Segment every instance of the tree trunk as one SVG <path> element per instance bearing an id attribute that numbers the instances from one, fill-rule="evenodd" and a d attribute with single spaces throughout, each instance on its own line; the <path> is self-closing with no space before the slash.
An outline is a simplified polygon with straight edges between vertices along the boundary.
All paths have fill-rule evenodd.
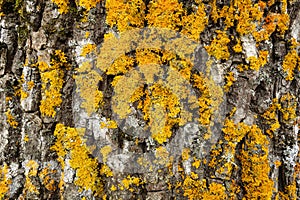
<path id="1" fill-rule="evenodd" d="M 96 0 L 92 1 L 54 0 L 1 0 L 0 64 L 0 199 L 156 199 L 299 199 L 300 193 L 299 128 L 300 118 L 299 107 L 300 83 L 300 2 L 291 0 L 186 0 L 131 0 Z"/>

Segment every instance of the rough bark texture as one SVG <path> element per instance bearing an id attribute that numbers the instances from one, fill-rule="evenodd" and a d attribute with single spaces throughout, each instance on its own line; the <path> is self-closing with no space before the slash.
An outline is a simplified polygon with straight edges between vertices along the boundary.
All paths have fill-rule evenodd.
<path id="1" fill-rule="evenodd" d="M 38 0 L 1 0 L 0 71 L 0 198 L 19 199 L 150 199 L 299 199 L 300 193 L 299 133 L 300 113 L 300 59 L 299 55 L 300 47 L 296 42 L 300 42 L 300 3 L 296 1 L 259 1 L 253 0 L 233 1 L 227 0 L 203 1 L 131 1 L 100 1 L 88 6 L 86 2 Z M 149 93 L 155 95 L 156 82 L 147 79 L 156 68 L 150 64 L 156 59 L 144 63 L 152 69 L 140 68 L 147 80 L 135 98 L 126 105 L 126 95 L 131 97 L 132 71 L 122 83 L 111 85 L 117 75 L 126 77 L 130 65 L 136 68 L 143 62 L 135 61 L 129 65 L 126 59 L 117 61 L 116 54 L 123 57 L 111 48 L 105 38 L 122 38 L 114 48 L 127 49 L 126 57 L 137 60 L 139 51 L 132 47 L 140 45 L 133 29 L 144 27 L 166 28 L 187 36 L 163 36 L 170 40 L 182 37 L 186 43 L 175 48 L 179 56 L 171 58 L 179 63 L 180 51 L 185 52 L 192 48 L 193 66 L 189 71 L 192 75 L 186 79 L 190 85 L 188 91 L 193 90 L 192 95 L 184 98 L 197 97 L 198 119 L 187 121 L 183 124 L 165 117 L 172 111 L 172 93 L 160 93 L 151 100 L 153 109 L 144 111 Z M 146 133 L 167 120 L 172 128 L 161 131 L 161 138 Z M 108 63 L 118 62 L 117 66 L 124 66 L 128 69 L 110 73 L 108 68 L 102 68 L 101 63 L 106 57 Z M 155 76 L 170 76 L 168 66 L 173 63 L 169 60 L 158 63 L 164 71 Z M 193 21 L 184 17 L 197 12 L 203 8 L 203 15 Z M 129 106 L 131 113 L 122 118 L 123 110 L 117 111 L 119 106 Z M 183 62 L 175 66 L 182 75 L 189 65 Z M 162 57 L 166 52 L 152 49 L 143 59 L 151 54 Z M 125 47 L 126 31 L 135 43 Z M 94 67 L 80 71 L 85 62 L 96 63 Z M 167 90 L 175 93 L 177 99 L 185 95 L 185 91 Z M 186 83 L 178 74 L 173 74 L 184 87 Z M 165 79 L 168 86 L 173 87 L 176 82 Z M 268 30 L 264 39 L 258 39 L 264 30 Z M 158 31 L 149 35 L 161 36 L 164 32 Z M 250 9 L 260 10 L 262 15 L 256 18 L 257 13 Z M 116 21 L 107 19 L 114 14 Z M 210 98 L 217 106 L 207 103 Z M 88 106 L 83 105 L 84 100 L 90 105 L 91 113 Z M 91 97 L 83 96 L 85 89 Z M 155 8 L 154 2 L 164 6 Z M 174 112 L 177 117 L 185 114 Z M 268 53 L 264 60 L 263 51 Z M 200 82 L 194 77 L 202 77 Z M 170 130 L 171 135 L 163 135 Z M 230 26 L 227 20 L 233 20 Z M 195 24 L 188 26 L 188 22 Z"/>

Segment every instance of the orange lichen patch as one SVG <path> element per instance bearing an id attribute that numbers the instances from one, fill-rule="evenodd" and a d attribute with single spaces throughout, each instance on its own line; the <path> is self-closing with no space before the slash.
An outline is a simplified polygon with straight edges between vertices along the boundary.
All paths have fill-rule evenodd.
<path id="1" fill-rule="evenodd" d="M 237 194 L 240 193 L 240 186 L 238 185 L 236 180 L 232 180 L 230 186 L 228 190 L 228 196 L 230 200 L 238 199 Z"/>
<path id="2" fill-rule="evenodd" d="M 130 191 L 132 192 L 135 190 L 131 187 L 134 186 L 139 186 L 144 184 L 145 182 L 140 179 L 140 178 L 133 176 L 132 176 L 129 175 L 120 182 L 122 183 L 118 185 L 120 189 L 120 190 L 124 190 L 125 189 Z"/>
<path id="3" fill-rule="evenodd" d="M 69 0 L 50 0 L 57 5 L 58 9 L 61 14 L 65 14 L 69 11 L 69 7 L 70 3 Z M 101 0 L 80 0 L 76 1 L 77 5 L 82 7 L 86 9 L 88 12 L 91 8 L 95 8 L 96 6 Z"/>
<path id="4" fill-rule="evenodd" d="M 218 23 L 220 18 L 225 25 L 224 31 L 229 29 L 227 28 L 234 27 L 241 36 L 249 34 L 252 34 L 258 43 L 265 40 L 268 40 L 272 33 L 276 30 L 283 36 L 288 29 L 289 25 L 289 16 L 287 12 L 286 2 L 282 4 L 280 13 L 274 13 L 269 11 L 267 16 L 263 17 L 266 7 L 269 7 L 273 5 L 273 3 L 269 3 L 267 4 L 263 1 L 259 1 L 256 3 L 254 3 L 250 0 L 237 0 L 231 1 L 230 6 L 223 6 L 221 10 L 218 8 L 216 0 L 211 1 L 212 10 L 210 15 L 214 23 Z"/>
<path id="5" fill-rule="evenodd" d="M 200 167 L 201 161 L 202 160 L 198 160 L 198 159 L 194 157 L 194 163 L 193 161 L 192 166 L 196 168 L 197 169 Z"/>
<path id="6" fill-rule="evenodd" d="M 213 114 L 218 108 L 218 107 L 223 100 L 223 92 L 221 87 L 215 84 L 215 82 L 211 79 L 213 78 L 209 78 L 205 77 L 202 73 L 198 75 L 196 74 L 192 75 L 193 81 L 193 85 L 201 92 L 201 96 L 198 98 L 199 110 L 199 121 L 200 123 L 208 128 L 210 124 L 213 119 Z"/>
<path id="7" fill-rule="evenodd" d="M 280 98 L 280 102 L 281 106 L 280 111 L 282 115 L 283 121 L 284 123 L 288 123 L 293 124 L 297 116 L 296 113 L 297 104 L 296 97 L 293 95 L 289 93 L 287 93 Z"/>
<path id="8" fill-rule="evenodd" d="M 167 141 L 167 139 L 171 137 L 172 133 L 171 129 L 174 125 L 180 121 L 176 116 L 178 115 L 180 111 L 178 97 L 169 90 L 165 88 L 158 84 L 155 84 L 149 88 L 151 95 L 151 101 L 149 105 L 146 101 L 145 107 L 147 105 L 151 106 L 146 109 L 150 111 L 148 113 L 144 113 L 145 120 L 149 120 L 150 129 L 151 129 L 152 136 L 157 142 L 161 144 Z M 169 110 L 169 112 L 166 111 Z"/>
<path id="9" fill-rule="evenodd" d="M 181 156 L 183 161 L 185 161 L 189 159 L 190 155 L 190 149 L 188 148 L 184 148 L 182 151 L 182 156 Z"/>
<path id="10" fill-rule="evenodd" d="M 174 59 L 170 60 L 170 67 L 171 67 L 178 71 L 183 78 L 188 81 L 190 81 L 191 75 L 191 71 L 193 66 L 190 62 L 183 60 L 179 60 Z"/>
<path id="11" fill-rule="evenodd" d="M 25 175 L 25 186 L 23 190 L 23 191 L 26 195 L 27 192 L 38 194 L 39 194 L 39 192 L 35 185 L 32 182 L 31 177 L 35 177 L 37 174 L 37 172 L 39 165 L 36 161 L 32 160 L 31 160 L 27 162 L 26 167 L 28 167 L 28 170 L 26 170 Z"/>
<path id="12" fill-rule="evenodd" d="M 42 89 L 42 98 L 40 108 L 42 115 L 50 117 L 55 117 L 56 113 L 56 108 L 57 108 L 61 105 L 62 101 L 61 96 L 61 92 L 60 92 L 63 86 L 64 82 L 63 77 L 64 79 L 64 70 L 69 69 L 69 65 L 67 61 L 67 58 L 64 53 L 60 50 L 56 50 L 52 56 L 52 58 L 49 66 L 45 61 L 39 61 L 36 65 L 39 69 L 41 73 Z"/>
<path id="13" fill-rule="evenodd" d="M 52 2 L 56 4 L 60 13 L 63 14 L 67 13 L 69 9 L 69 4 L 70 4 L 69 0 L 51 0 Z"/>
<path id="14" fill-rule="evenodd" d="M 102 0 L 79 0 L 78 5 L 82 7 L 84 7 L 88 12 L 91 8 L 95 8 L 97 4 L 98 3 Z"/>
<path id="15" fill-rule="evenodd" d="M 278 118 L 278 116 L 277 111 L 281 109 L 281 105 L 278 103 L 278 99 L 274 98 L 276 99 L 273 99 L 272 103 L 268 109 L 263 113 L 262 117 L 266 120 L 266 124 L 267 124 L 271 127 L 265 131 L 271 137 L 273 137 L 273 134 L 280 128 L 280 124 Z"/>
<path id="16" fill-rule="evenodd" d="M 162 57 L 159 55 L 160 51 L 153 49 L 138 49 L 136 53 L 136 59 L 138 66 L 141 66 L 149 64 L 156 64 L 161 65 L 162 63 Z M 172 58 L 172 55 L 169 56 Z"/>
<path id="17" fill-rule="evenodd" d="M 5 97 L 5 101 L 8 102 L 12 100 L 14 98 L 7 96 L 9 97 Z"/>
<path id="18" fill-rule="evenodd" d="M 260 68 L 267 64 L 268 58 L 268 51 L 259 51 L 259 57 L 257 58 L 254 56 L 249 57 L 248 60 L 250 62 L 249 66 L 250 64 L 250 69 L 254 70 L 259 71 Z"/>
<path id="19" fill-rule="evenodd" d="M 191 38 L 197 41 L 200 39 L 200 34 L 205 28 L 205 27 L 208 23 L 208 18 L 206 15 L 205 11 L 205 7 L 203 3 L 199 3 L 199 5 L 197 5 L 197 10 L 192 13 L 192 14 L 184 16 L 183 17 L 182 22 L 183 20 L 183 28 L 181 32 L 184 34 L 188 35 Z"/>
<path id="20" fill-rule="evenodd" d="M 44 168 L 43 168 L 39 174 L 39 176 L 42 181 L 42 183 L 47 190 L 51 191 L 55 191 L 57 188 L 55 184 L 55 180 L 51 178 L 56 172 L 56 170 L 52 170 L 47 167 L 46 167 Z"/>
<path id="21" fill-rule="evenodd" d="M 282 163 L 278 160 L 277 159 L 274 163 L 277 168 L 281 166 Z"/>
<path id="22" fill-rule="evenodd" d="M 8 171 L 9 171 L 7 164 L 4 164 L 4 165 L 0 167 L 0 199 L 4 199 L 5 196 L 8 195 L 9 187 L 10 183 L 11 185 L 11 180 L 9 179 L 7 175 L 8 175 Z"/>
<path id="23" fill-rule="evenodd" d="M 100 172 L 100 174 L 105 176 L 108 177 L 112 177 L 114 175 L 110 168 L 110 167 L 105 164 L 101 167 Z"/>
<path id="24" fill-rule="evenodd" d="M 13 115 L 12 116 L 11 110 L 7 110 L 9 111 L 5 112 L 6 116 L 7 119 L 6 119 L 10 126 L 14 128 L 16 128 L 18 125 L 18 123 Z"/>
<path id="25" fill-rule="evenodd" d="M 224 31 L 216 30 L 217 36 L 215 37 L 214 38 L 209 46 L 205 46 L 206 49 L 209 55 L 213 56 L 217 59 L 219 60 L 222 59 L 228 60 L 228 59 L 230 56 L 230 54 L 228 50 L 228 46 L 227 46 L 230 41 L 226 32 Z"/>
<path id="26" fill-rule="evenodd" d="M 293 181 L 293 183 L 285 187 L 285 195 L 283 195 L 287 198 L 285 199 L 296 200 L 298 196 L 297 195 L 297 187 L 296 183 L 297 185 L 296 181 Z"/>
<path id="27" fill-rule="evenodd" d="M 28 174 L 28 176 L 36 176 L 37 174 L 37 170 L 39 166 L 39 165 L 35 160 L 31 160 L 27 162 L 26 167 L 30 168 L 29 169 Z"/>
<path id="28" fill-rule="evenodd" d="M 118 188 L 114 185 L 112 185 L 110 189 L 112 191 L 116 191 L 117 189 Z"/>
<path id="29" fill-rule="evenodd" d="M 214 144 L 212 151 L 211 149 L 210 154 L 212 158 L 208 164 L 208 166 L 213 168 L 219 163 L 217 158 L 219 157 L 217 156 L 220 156 L 222 152 L 222 150 L 220 146 L 216 147 Z"/>
<path id="30" fill-rule="evenodd" d="M 100 124 L 100 128 L 105 128 L 114 129 L 118 128 L 116 121 L 112 120 L 110 120 L 106 122 L 101 122 Z"/>
<path id="31" fill-rule="evenodd" d="M 156 83 L 149 86 L 147 90 L 144 91 L 141 87 L 131 86 L 127 84 L 127 87 L 119 88 L 123 90 L 127 88 L 131 91 L 130 87 L 137 88 L 130 98 L 129 93 L 125 93 L 126 96 L 124 96 L 126 105 L 128 105 L 127 101 L 128 102 L 138 102 L 138 109 L 141 109 L 144 115 L 144 120 L 149 121 L 150 130 L 154 139 L 161 144 L 171 137 L 172 134 L 171 129 L 174 125 L 180 123 L 181 119 L 177 117 L 180 112 L 180 103 L 178 97 L 170 90 L 165 87 L 164 88 L 162 83 Z M 120 93 L 120 95 L 124 95 L 124 92 Z M 124 108 L 124 106 L 118 105 L 120 107 Z M 138 98 L 143 96 L 146 98 Z M 130 82 L 134 84 L 138 83 L 131 82 Z"/>
<path id="32" fill-rule="evenodd" d="M 168 28 L 174 30 L 179 30 L 179 27 L 183 25 L 183 21 L 181 19 L 185 14 L 185 12 L 182 6 L 182 3 L 179 3 L 178 0 L 151 0 L 149 4 L 149 12 L 146 17 L 147 21 L 150 26 L 162 28 Z"/>
<path id="33" fill-rule="evenodd" d="M 236 145 L 245 137 L 250 130 L 249 126 L 242 122 L 235 124 L 232 119 L 226 118 L 228 119 L 225 119 L 224 127 L 222 130 L 224 134 L 224 141 L 220 141 L 219 145 L 212 150 L 211 152 L 211 156 L 212 158 L 209 164 L 210 167 L 215 168 L 216 168 L 216 173 L 222 175 L 225 179 L 230 179 L 233 168 L 233 164 L 236 168 L 235 159 Z M 221 153 L 224 154 L 220 157 Z M 223 147 L 221 149 L 221 143 Z"/>
<path id="34" fill-rule="evenodd" d="M 94 44 L 87 44 L 82 48 L 80 56 L 85 56 L 93 52 L 95 53 L 96 51 L 96 45 Z"/>
<path id="35" fill-rule="evenodd" d="M 242 180 L 246 194 L 245 195 L 245 199 L 271 199 L 273 192 L 273 186 L 274 184 L 272 180 L 269 176 L 270 170 L 270 164 L 268 160 L 269 147 L 268 149 L 269 142 L 267 138 L 257 126 L 253 125 L 247 135 L 245 145 L 243 145 L 243 149 L 238 157 L 240 159 L 242 168 Z"/>
<path id="36" fill-rule="evenodd" d="M 145 12 L 146 7 L 143 1 L 141 0 L 130 0 L 132 1 L 127 0 L 123 1 L 124 0 L 108 0 L 105 5 L 107 13 L 106 20 L 106 22 L 110 27 L 117 26 L 119 31 L 121 32 L 132 29 L 132 28 L 137 27 L 142 27 L 144 26 L 144 22 Z"/>
<path id="37" fill-rule="evenodd" d="M 297 51 L 294 49 L 289 52 L 288 53 L 284 58 L 282 66 L 283 70 L 283 71 L 287 73 L 286 80 L 288 80 L 290 81 L 294 79 L 294 70 L 295 70 L 297 66 L 297 61 L 298 63 L 299 57 Z M 298 68 L 300 68 L 300 64 L 298 64 L 299 65 Z"/>
<path id="38" fill-rule="evenodd" d="M 206 179 L 200 180 L 196 177 L 198 176 L 191 177 L 193 176 L 187 176 L 184 180 L 182 187 L 184 191 L 184 196 L 188 197 L 189 200 L 198 199 L 212 199 L 221 200 L 226 199 L 227 196 L 225 192 L 225 187 L 221 184 L 213 182 L 207 186 Z"/>
<path id="39" fill-rule="evenodd" d="M 76 172 L 76 178 L 74 182 L 79 188 L 80 191 L 85 190 L 90 190 L 94 192 L 97 197 L 103 193 L 103 187 L 102 182 L 99 177 L 98 163 L 96 159 L 89 157 L 90 153 L 82 138 L 84 130 L 81 130 L 64 126 L 63 124 L 57 124 L 54 133 L 54 135 L 57 139 L 55 143 L 50 149 L 53 150 L 57 153 L 59 162 L 64 170 L 65 164 L 65 159 L 68 154 L 71 156 L 69 161 L 70 165 Z"/>
<path id="40" fill-rule="evenodd" d="M 26 134 L 23 139 L 23 140 L 25 143 L 29 141 L 29 136 Z"/>
<path id="41" fill-rule="evenodd" d="M 29 81 L 27 82 L 28 90 L 31 90 L 35 85 L 36 84 L 32 81 Z"/>
<path id="42" fill-rule="evenodd" d="M 238 43 L 233 47 L 233 50 L 237 53 L 241 53 L 243 50 L 242 46 L 239 40 L 238 39 Z"/>
<path id="43" fill-rule="evenodd" d="M 84 62 L 76 71 L 79 73 L 73 77 L 76 81 L 77 86 L 76 90 L 80 93 L 80 96 L 83 100 L 82 104 L 81 102 L 81 107 L 90 115 L 94 112 L 100 107 L 102 106 L 103 102 L 103 95 L 102 91 L 98 90 L 98 84 L 102 79 L 101 75 L 97 72 L 93 70 L 91 63 L 87 62 Z"/>
<path id="44" fill-rule="evenodd" d="M 134 64 L 134 59 L 131 57 L 125 55 L 121 55 L 123 56 L 118 57 L 110 67 L 108 68 L 106 73 L 109 75 L 115 75 L 124 74 L 129 71 L 129 70 L 133 68 Z"/>
<path id="45" fill-rule="evenodd" d="M 128 82 L 127 77 L 121 76 L 116 76 L 111 84 L 114 88 L 115 94 L 118 98 L 118 102 L 116 103 L 113 102 L 112 105 L 113 110 L 118 114 L 121 119 L 124 119 L 131 112 L 129 102 L 130 102 L 131 94 L 142 85 L 143 80 L 142 79 L 137 71 L 132 71 L 131 78 Z M 125 88 L 123 83 L 127 83 Z"/>
<path id="46" fill-rule="evenodd" d="M 244 123 L 242 122 L 241 122 L 237 124 L 234 123 L 233 120 L 227 119 L 225 119 L 224 127 L 222 130 L 224 134 L 224 139 L 229 142 L 236 143 L 236 144 L 242 140 L 250 130 L 250 127 Z"/>
<path id="47" fill-rule="evenodd" d="M 269 40 L 269 38 L 274 31 L 277 30 L 283 36 L 287 29 L 288 31 L 289 23 L 289 15 L 285 14 L 287 13 L 280 14 L 276 13 L 272 13 L 270 12 L 264 19 L 261 23 L 262 25 L 262 30 L 258 31 L 254 31 L 253 33 L 254 39 L 255 37 L 256 42 L 260 42 L 265 40 Z"/>
<path id="48" fill-rule="evenodd" d="M 253 4 L 251 0 L 246 0 L 238 1 L 238 0 L 234 2 L 234 5 L 237 9 L 239 13 L 238 15 L 235 15 L 235 18 L 238 22 L 236 31 L 242 35 L 243 35 L 251 33 L 255 30 L 256 27 L 255 22 L 259 22 L 262 18 L 263 16 L 263 12 L 257 3 L 253 5 Z"/>
<path id="49" fill-rule="evenodd" d="M 230 88 L 233 84 L 235 80 L 234 73 L 235 72 L 229 72 L 225 77 L 226 81 L 226 85 L 225 83 L 224 88 L 225 92 L 228 92 Z"/>
<path id="50" fill-rule="evenodd" d="M 207 126 L 210 122 L 212 114 L 211 105 L 211 101 L 212 101 L 210 97 L 211 95 L 209 92 L 209 87 L 206 82 L 203 74 L 199 74 L 201 75 L 193 75 L 194 85 L 197 88 L 202 92 L 202 96 L 198 99 L 200 108 L 199 109 L 200 116 L 199 121 L 202 124 Z"/>
<path id="51" fill-rule="evenodd" d="M 234 22 L 237 22 L 237 26 L 236 28 L 237 32 L 241 35 L 245 35 L 251 33 L 255 30 L 257 21 L 258 22 L 260 22 L 263 16 L 263 12 L 261 7 L 258 5 L 262 5 L 257 3 L 253 4 L 254 3 L 250 0 L 237 0 L 231 1 L 230 7 L 226 6 L 224 6 L 221 10 L 217 8 L 216 1 L 217 0 L 213 0 L 211 4 L 212 8 L 211 16 L 215 24 L 216 22 L 217 24 L 218 19 L 223 18 L 225 18 L 226 29 L 227 29 L 234 26 Z"/>

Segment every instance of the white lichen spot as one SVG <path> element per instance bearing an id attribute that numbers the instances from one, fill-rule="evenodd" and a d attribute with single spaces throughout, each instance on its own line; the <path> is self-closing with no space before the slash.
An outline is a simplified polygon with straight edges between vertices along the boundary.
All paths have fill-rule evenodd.
<path id="1" fill-rule="evenodd" d="M 252 36 L 253 35 L 246 35 L 241 37 L 242 45 L 245 52 L 246 58 L 252 57 L 253 56 L 257 58 L 257 53 L 256 42 Z"/>

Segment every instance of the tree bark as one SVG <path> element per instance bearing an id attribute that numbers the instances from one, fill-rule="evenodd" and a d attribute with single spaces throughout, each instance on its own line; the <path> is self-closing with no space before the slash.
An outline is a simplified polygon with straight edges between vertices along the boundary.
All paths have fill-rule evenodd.
<path id="1" fill-rule="evenodd" d="M 1 0 L 0 66 L 0 199 L 200 199 L 299 199 L 300 193 L 299 129 L 300 117 L 299 111 L 300 79 L 300 2 L 290 0 L 263 1 L 249 0 L 236 1 L 179 0 L 132 1 L 104 0 L 97 1 Z"/>

